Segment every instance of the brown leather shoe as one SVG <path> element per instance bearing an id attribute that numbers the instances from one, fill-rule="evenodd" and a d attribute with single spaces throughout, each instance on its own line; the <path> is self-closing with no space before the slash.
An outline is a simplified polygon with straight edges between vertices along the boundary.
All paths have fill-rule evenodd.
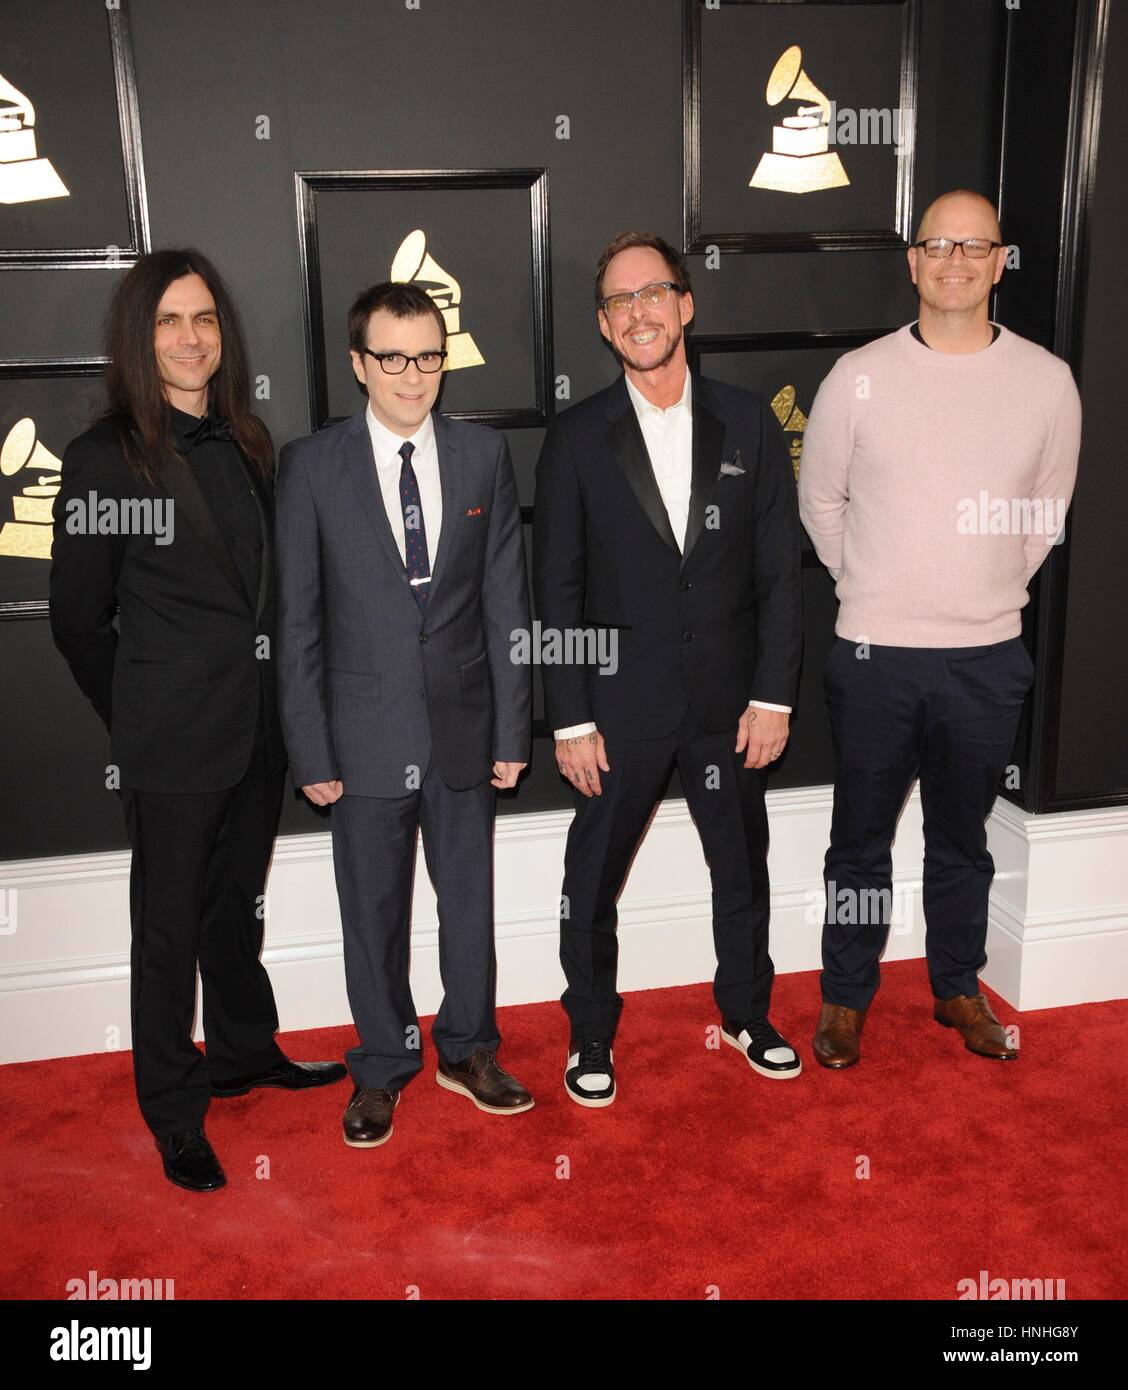
<path id="1" fill-rule="evenodd" d="M 480 1110 L 495 1114 L 511 1114 L 520 1113 L 534 1107 L 533 1098 L 523 1086 L 497 1064 L 495 1053 L 485 1049 L 480 1049 L 470 1057 L 458 1063 L 448 1063 L 440 1055 L 436 1075 L 437 1083 L 447 1089 L 468 1096 Z"/>
<path id="2" fill-rule="evenodd" d="M 854 1065 L 860 1058 L 860 1038 L 867 1010 L 856 1010 L 848 1007 L 823 1002 L 813 1044 L 815 1058 L 822 1066 L 832 1069 L 841 1069 Z"/>
<path id="3" fill-rule="evenodd" d="M 982 992 L 973 996 L 959 995 L 947 1000 L 934 999 L 934 1018 L 942 1025 L 955 1028 L 963 1035 L 965 1048 L 975 1054 L 999 1060 L 1016 1060 L 1019 1051 L 1008 1044 L 1005 1031 L 993 1013 L 988 1002 Z"/>
<path id="4" fill-rule="evenodd" d="M 400 1099 L 400 1093 L 386 1089 L 355 1086 L 343 1118 L 343 1137 L 346 1144 L 353 1147 L 374 1147 L 385 1143 L 393 1134 L 392 1114 Z"/>

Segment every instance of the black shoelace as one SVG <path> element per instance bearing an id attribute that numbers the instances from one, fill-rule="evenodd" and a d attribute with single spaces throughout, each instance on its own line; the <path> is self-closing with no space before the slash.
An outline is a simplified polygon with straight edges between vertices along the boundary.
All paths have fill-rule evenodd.
<path id="1" fill-rule="evenodd" d="M 754 1046 L 758 1048 L 765 1048 L 780 1045 L 783 1041 L 766 1017 L 751 1019 L 743 1026 L 750 1036 Z"/>
<path id="2" fill-rule="evenodd" d="M 595 1073 L 608 1073 L 611 1065 L 610 1052 L 610 1043 L 604 1040 L 584 1039 L 580 1049 L 579 1067 L 580 1073 L 590 1072 Z"/>

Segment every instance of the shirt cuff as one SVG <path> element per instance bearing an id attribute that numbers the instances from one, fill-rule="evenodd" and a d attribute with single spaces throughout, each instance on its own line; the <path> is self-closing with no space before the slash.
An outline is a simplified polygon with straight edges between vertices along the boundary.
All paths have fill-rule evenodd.
<path id="1" fill-rule="evenodd" d="M 788 713 L 792 712 L 792 707 L 755 700 L 750 700 L 748 706 Z"/>
<path id="2" fill-rule="evenodd" d="M 596 722 L 588 722 L 580 725 L 568 727 L 554 731 L 554 739 L 559 740 L 576 737 L 580 736 L 584 734 L 596 731 L 597 727 Z"/>

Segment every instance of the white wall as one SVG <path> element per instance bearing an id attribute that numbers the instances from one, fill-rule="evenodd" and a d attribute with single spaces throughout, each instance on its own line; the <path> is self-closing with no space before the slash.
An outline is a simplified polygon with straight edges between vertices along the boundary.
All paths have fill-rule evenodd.
<path id="1" fill-rule="evenodd" d="M 1128 808 L 1032 818 L 1000 800 L 988 828 L 998 871 L 992 897 L 986 982 L 1015 1007 L 1025 1010 L 1128 995 Z M 129 1047 L 128 851 L 0 863 L 0 1061 L 7 1062 Z M 620 990 L 632 990 L 710 980 L 713 973 L 708 871 L 684 800 L 663 802 L 637 857 L 620 902 Z M 269 908 L 264 957 L 273 981 L 283 1030 L 349 1023 L 329 835 L 311 834 L 278 839 L 268 887 Z M 569 811 L 498 817 L 496 836 L 496 912 L 499 1004 L 556 999 L 562 990 L 556 916 Z M 821 871 L 830 821 L 831 788 L 818 787 L 769 793 L 773 911 L 771 949 L 778 973 L 818 969 L 822 903 Z M 915 791 L 902 817 L 894 852 L 894 920 L 885 959 L 923 957 L 920 803 Z M 436 904 L 419 851 L 413 922 L 412 987 L 419 1014 L 433 1013 L 439 1002 Z M 812 1012 L 818 1004 L 817 983 L 812 979 Z"/>

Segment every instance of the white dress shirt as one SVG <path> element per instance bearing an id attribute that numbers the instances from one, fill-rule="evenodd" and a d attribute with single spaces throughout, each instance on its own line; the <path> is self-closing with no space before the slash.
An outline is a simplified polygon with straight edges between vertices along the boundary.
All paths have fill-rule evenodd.
<path id="1" fill-rule="evenodd" d="M 405 530 L 399 483 L 403 460 L 398 451 L 406 441 L 415 445 L 410 461 L 418 483 L 427 545 L 429 566 L 433 569 L 442 523 L 442 495 L 433 422 L 429 414 L 408 441 L 388 429 L 376 419 L 369 404 L 365 411 L 378 480 L 385 509 L 401 559 L 406 564 Z"/>
<path id="2" fill-rule="evenodd" d="M 691 500 L 693 443 L 691 375 L 687 368 L 681 398 L 667 409 L 654 405 L 634 385 L 628 376 L 624 375 L 627 391 L 638 420 L 653 472 L 679 549 L 683 551 Z M 594 722 L 553 731 L 556 740 L 581 736 L 597 729 Z M 791 707 L 750 700 L 749 704 L 761 708 L 790 712 Z"/>

